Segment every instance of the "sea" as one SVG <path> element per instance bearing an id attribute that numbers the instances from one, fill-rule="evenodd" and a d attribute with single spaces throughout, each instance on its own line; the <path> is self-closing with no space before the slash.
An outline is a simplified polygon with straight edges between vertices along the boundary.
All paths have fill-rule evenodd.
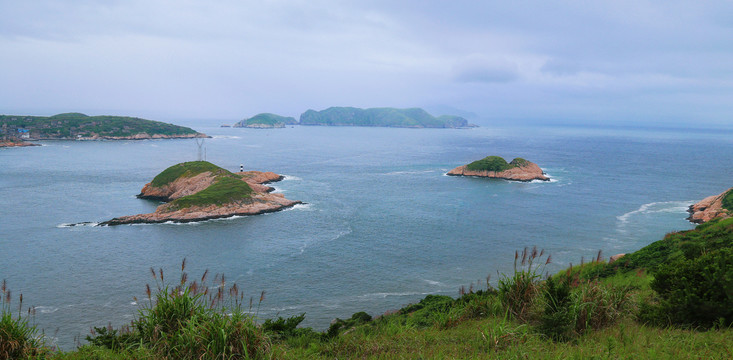
<path id="1" fill-rule="evenodd" d="M 119 141 L 39 141 L 42 146 L 0 149 L 0 277 L 12 291 L 12 307 L 19 306 L 18 295 L 23 294 L 22 313 L 33 305 L 36 313 L 28 319 L 63 350 L 73 350 L 94 327 L 128 325 L 148 303 L 145 287 L 157 285 L 149 269 L 164 270 L 166 284 L 177 284 L 184 258 L 189 280 L 224 273 L 227 287 L 236 283 L 243 293 L 246 307 L 260 320 L 306 314 L 303 325 L 324 331 L 334 318 L 347 318 L 360 310 L 376 316 L 418 301 L 430 293 L 457 297 L 461 288 L 495 286 L 500 277 L 513 271 L 515 251 L 535 246 L 551 256 L 551 262 L 539 270 L 547 274 L 594 258 L 635 251 L 671 232 L 693 229 L 686 211 L 690 204 L 733 187 L 733 130 L 596 126 L 485 126 L 469 129 L 422 129 L 289 126 L 283 129 L 222 128 L 217 121 L 191 121 L 188 125 L 212 137 L 198 142 L 194 139 Z M 161 203 L 135 198 L 143 186 L 166 167 L 200 157 L 232 171 L 247 170 L 273 171 L 284 176 L 283 181 L 272 184 L 280 194 L 305 203 L 281 212 L 184 224 L 173 223 L 101 227 L 94 224 L 119 216 L 152 212 Z M 552 181 L 514 182 L 493 179 L 445 176 L 447 170 L 491 155 L 535 161 Z"/>

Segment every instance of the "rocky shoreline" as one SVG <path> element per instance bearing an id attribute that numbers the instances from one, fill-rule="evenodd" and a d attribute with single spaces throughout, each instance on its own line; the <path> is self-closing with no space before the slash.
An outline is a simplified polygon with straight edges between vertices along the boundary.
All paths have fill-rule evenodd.
<path id="1" fill-rule="evenodd" d="M 155 223 L 163 223 L 167 222 L 184 223 L 239 216 L 255 215 L 280 211 L 294 206 L 303 202 L 286 199 L 283 194 L 271 193 L 275 189 L 264 184 L 280 181 L 285 177 L 272 172 L 249 171 L 230 173 L 249 185 L 252 191 L 249 197 L 220 204 L 194 205 L 178 209 L 169 202 L 203 191 L 216 182 L 216 176 L 211 172 L 207 171 L 193 176 L 182 176 L 168 184 L 158 187 L 150 183 L 146 184 L 137 198 L 157 200 L 167 202 L 158 207 L 154 213 L 117 217 L 99 224 L 99 226 L 111 226 L 128 224 Z"/>
<path id="2" fill-rule="evenodd" d="M 28 142 L 24 141 L 8 141 L 0 140 L 0 148 L 5 147 L 18 147 L 37 146 L 41 146 L 41 145 Z"/>
<path id="3" fill-rule="evenodd" d="M 448 172 L 446 175 L 451 176 L 462 176 L 483 177 L 501 179 L 514 181 L 527 182 L 535 180 L 549 181 L 550 180 L 538 165 L 527 160 L 524 164 L 513 168 L 502 171 L 472 170 L 468 170 L 467 165 L 457 167 Z"/>
<path id="4" fill-rule="evenodd" d="M 692 205 L 688 209 L 690 215 L 687 220 L 694 223 L 701 224 L 717 218 L 728 218 L 732 216 L 731 211 L 723 207 L 723 200 L 728 193 L 733 190 L 733 188 L 731 188 L 718 195 L 710 196 Z"/>

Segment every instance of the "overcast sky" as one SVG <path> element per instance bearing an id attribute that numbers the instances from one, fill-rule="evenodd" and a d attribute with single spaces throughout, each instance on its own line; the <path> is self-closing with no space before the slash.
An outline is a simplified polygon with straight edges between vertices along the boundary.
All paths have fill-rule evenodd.
<path id="1" fill-rule="evenodd" d="M 475 113 L 483 118 L 553 121 L 726 125 L 733 124 L 733 1 L 454 1 L 264 1 L 233 0 L 185 1 L 129 0 L 25 1 L 0 0 L 0 113 L 46 115 L 76 110 L 92 115 L 129 115 L 169 121 L 200 118 L 238 120 L 264 111 L 297 117 L 307 109 L 319 110 L 332 106 L 383 107 L 423 107 L 449 112 L 453 108 Z"/>

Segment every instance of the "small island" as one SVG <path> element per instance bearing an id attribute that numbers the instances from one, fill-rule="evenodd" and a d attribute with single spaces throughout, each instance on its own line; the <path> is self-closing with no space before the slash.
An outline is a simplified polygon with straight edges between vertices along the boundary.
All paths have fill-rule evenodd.
<path id="1" fill-rule="evenodd" d="M 475 161 L 466 165 L 460 166 L 448 172 L 446 175 L 453 176 L 465 176 L 484 177 L 526 182 L 536 180 L 548 181 L 551 179 L 546 176 L 539 166 L 536 164 L 521 158 L 516 158 L 508 163 L 502 157 L 496 156 L 489 156 L 483 159 Z"/>
<path id="2" fill-rule="evenodd" d="M 0 115 L 0 123 L 4 136 L 14 136 L 22 140 L 132 140 L 155 139 L 196 138 L 209 137 L 190 128 L 162 122 L 123 116 L 90 116 L 80 113 L 65 113 L 48 117 L 44 116 L 9 115 Z"/>
<path id="3" fill-rule="evenodd" d="M 690 206 L 688 210 L 689 214 L 688 221 L 699 224 L 707 222 L 717 218 L 724 219 L 733 216 L 733 188 L 731 188 L 718 195 L 710 196 Z"/>
<path id="4" fill-rule="evenodd" d="M 287 125 L 297 125 L 298 121 L 292 117 L 286 117 L 270 113 L 262 113 L 236 123 L 232 127 L 260 128 L 258 129 L 275 128 L 283 128 Z"/>
<path id="5" fill-rule="evenodd" d="M 468 123 L 466 119 L 458 116 L 446 115 L 436 117 L 420 108 L 399 109 L 393 108 L 373 108 L 363 109 L 351 107 L 332 107 L 321 111 L 309 110 L 300 115 L 300 125 L 339 126 L 388 127 L 417 128 L 458 128 L 477 127 Z"/>
<path id="6" fill-rule="evenodd" d="M 103 226 L 142 223 L 151 223 L 174 222 L 182 223 L 245 215 L 254 215 L 282 210 L 301 203 L 287 199 L 281 194 L 271 193 L 274 189 L 264 184 L 282 180 L 282 176 L 271 172 L 249 171 L 233 173 L 207 161 L 192 161 L 171 166 L 159 174 L 149 183 L 145 185 L 138 196 L 139 198 L 165 201 L 152 213 L 119 217 L 99 224 Z"/>

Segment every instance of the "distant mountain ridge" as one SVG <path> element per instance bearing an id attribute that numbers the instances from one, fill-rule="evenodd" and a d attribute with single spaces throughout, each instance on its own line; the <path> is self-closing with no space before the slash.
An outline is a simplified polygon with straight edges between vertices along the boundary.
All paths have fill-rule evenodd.
<path id="1" fill-rule="evenodd" d="M 309 110 L 300 115 L 300 125 L 339 126 L 393 127 L 416 128 L 454 128 L 473 127 L 476 125 L 470 125 L 466 119 L 459 116 L 445 115 L 436 117 L 421 108 L 398 109 L 394 108 L 372 108 L 364 109 L 352 107 L 331 107 L 322 111 Z"/>
<path id="2" fill-rule="evenodd" d="M 4 136 L 11 136 L 25 140 L 90 140 L 107 139 L 111 140 L 134 139 L 185 138 L 208 137 L 204 134 L 199 133 L 190 128 L 162 122 L 126 116 L 90 116 L 80 113 L 64 113 L 48 117 L 44 116 L 10 115 L 0 115 L 0 124 Z"/>

